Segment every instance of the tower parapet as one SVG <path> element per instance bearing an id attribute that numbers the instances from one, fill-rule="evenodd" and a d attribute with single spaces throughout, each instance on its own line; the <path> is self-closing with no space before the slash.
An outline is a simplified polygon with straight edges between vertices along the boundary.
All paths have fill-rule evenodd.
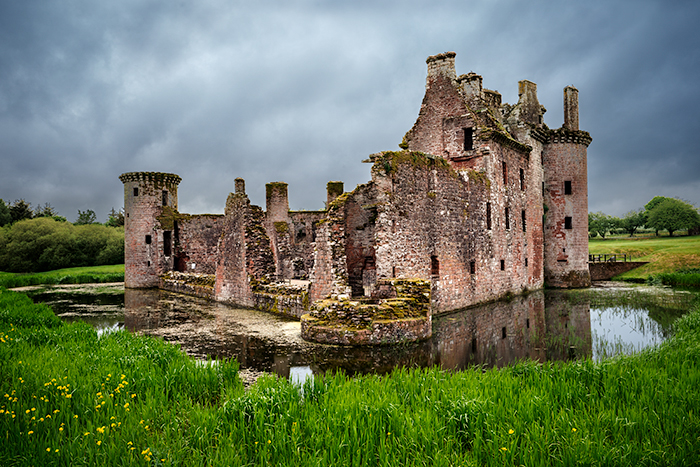
<path id="1" fill-rule="evenodd" d="M 122 174 L 119 178 L 124 184 L 125 236 L 125 288 L 142 288 L 157 287 L 159 283 L 159 275 L 166 271 L 172 270 L 174 265 L 173 230 L 162 230 L 157 219 L 166 209 L 178 210 L 178 198 L 177 191 L 181 178 L 176 174 L 156 172 L 131 172 Z"/>

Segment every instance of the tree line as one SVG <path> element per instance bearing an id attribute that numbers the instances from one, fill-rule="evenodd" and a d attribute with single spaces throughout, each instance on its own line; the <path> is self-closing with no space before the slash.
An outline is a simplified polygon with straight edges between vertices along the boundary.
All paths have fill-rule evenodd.
<path id="1" fill-rule="evenodd" d="M 625 233 L 632 236 L 643 228 L 654 230 L 657 236 L 664 229 L 671 237 L 675 232 L 687 230 L 691 234 L 700 230 L 700 214 L 696 208 L 690 204 L 679 199 L 656 196 L 642 208 L 630 211 L 621 218 L 610 216 L 602 212 L 588 213 L 589 237 L 599 236 L 603 238 L 610 233 Z"/>
<path id="2" fill-rule="evenodd" d="M 0 271 L 13 272 L 38 272 L 73 267 L 119 264 L 124 263 L 124 216 L 122 211 L 111 210 L 106 223 L 101 224 L 96 221 L 96 215 L 93 210 L 79 211 L 75 223 L 68 222 L 65 217 L 59 215 L 49 203 L 34 209 L 24 200 L 17 200 L 9 205 L 0 198 Z"/>

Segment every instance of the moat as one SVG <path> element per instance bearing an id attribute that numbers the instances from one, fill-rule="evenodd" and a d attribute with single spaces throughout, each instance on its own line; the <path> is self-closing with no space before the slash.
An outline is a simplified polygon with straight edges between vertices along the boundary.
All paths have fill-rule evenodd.
<path id="1" fill-rule="evenodd" d="M 340 368 L 347 373 L 386 373 L 396 367 L 415 367 L 438 366 L 450 370 L 459 370 L 472 366 L 501 367 L 518 360 L 559 361 L 581 358 L 601 359 L 620 353 L 630 353 L 658 344 L 670 336 L 673 321 L 684 313 L 697 298 L 696 293 L 653 287 L 632 287 L 622 284 L 602 283 L 592 289 L 568 291 L 553 290 L 539 291 L 504 302 L 496 302 L 433 318 L 433 336 L 425 341 L 401 345 L 355 347 L 314 344 L 301 339 L 299 321 L 250 309 L 238 309 L 219 303 L 155 289 L 125 291 L 122 284 L 75 286 L 60 286 L 44 289 L 25 290 L 35 301 L 49 304 L 60 317 L 67 321 L 82 320 L 92 325 L 101 333 L 124 328 L 130 331 L 153 335 L 180 346 L 186 353 L 198 359 L 236 358 L 243 369 L 252 372 L 271 372 L 285 377 L 298 378 Z"/>

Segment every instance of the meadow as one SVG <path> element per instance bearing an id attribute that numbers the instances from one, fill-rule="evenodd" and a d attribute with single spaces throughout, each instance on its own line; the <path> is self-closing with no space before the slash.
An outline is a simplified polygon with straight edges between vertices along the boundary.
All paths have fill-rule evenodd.
<path id="1" fill-rule="evenodd" d="M 55 284 L 72 284 L 95 283 L 124 282 L 124 264 L 118 265 L 110 265 L 67 268 L 44 272 L 32 273 L 20 273 L 0 272 L 0 287 L 11 288 L 21 287 L 44 284 L 50 285 Z"/>
<path id="2" fill-rule="evenodd" d="M 700 236 L 667 237 L 623 237 L 602 239 L 598 238 L 589 239 L 589 254 L 626 254 L 632 257 L 632 261 L 648 261 L 648 264 L 618 276 L 614 279 L 629 280 L 646 280 L 663 274 L 666 280 L 659 279 L 660 283 L 667 285 L 675 285 L 700 286 Z M 676 274 L 685 277 L 673 278 Z M 694 273 L 696 277 L 686 277 Z"/>
<path id="3" fill-rule="evenodd" d="M 688 465 L 700 458 L 700 371 L 700 308 L 677 321 L 675 336 L 654 350 L 596 363 L 586 359 L 565 364 L 522 362 L 502 370 L 475 369 L 452 373 L 434 369 L 397 369 L 387 376 L 348 377 L 341 373 L 317 376 L 300 386 L 283 379 L 267 376 L 246 390 L 237 376 L 237 364 L 232 361 L 194 361 L 176 347 L 150 337 L 121 332 L 98 334 L 85 323 L 63 324 L 46 306 L 33 304 L 24 294 L 2 290 L 0 294 L 0 437 L 0 465 L 497 465 Z"/>

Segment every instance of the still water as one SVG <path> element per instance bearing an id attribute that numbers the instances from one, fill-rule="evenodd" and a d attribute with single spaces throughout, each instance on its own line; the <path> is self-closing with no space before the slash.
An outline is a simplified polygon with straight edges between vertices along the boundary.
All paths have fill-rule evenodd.
<path id="1" fill-rule="evenodd" d="M 93 325 L 101 333 L 120 328 L 160 337 L 179 346 L 195 358 L 236 358 L 243 369 L 271 372 L 295 380 L 303 380 L 307 375 L 340 369 L 350 374 L 365 373 L 385 373 L 396 367 L 416 367 L 435 366 L 455 370 L 477 365 L 500 367 L 522 359 L 565 361 L 580 358 L 603 359 L 622 353 L 632 353 L 660 343 L 671 335 L 672 322 L 688 310 L 697 294 L 653 287 L 632 287 L 608 283 L 587 290 L 565 291 L 539 291 L 504 302 L 497 302 L 433 318 L 433 337 L 424 342 L 382 347 L 344 347 L 309 343 L 300 339 L 300 325 L 298 321 L 254 310 L 233 308 L 222 304 L 159 290 L 124 290 L 121 284 L 106 286 L 59 287 L 28 292 L 35 301 L 47 303 L 66 321 L 83 320 Z"/>

